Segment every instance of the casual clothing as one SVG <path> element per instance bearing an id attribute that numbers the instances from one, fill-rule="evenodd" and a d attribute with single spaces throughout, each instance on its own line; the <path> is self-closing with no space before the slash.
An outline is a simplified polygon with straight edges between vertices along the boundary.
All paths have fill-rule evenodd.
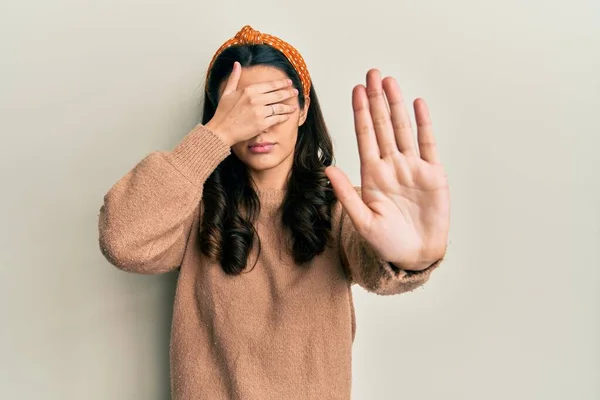
<path id="1" fill-rule="evenodd" d="M 230 154 L 230 149 L 219 137 L 202 125 L 198 125 L 170 152 L 152 152 L 112 187 L 105 197 L 99 220 L 100 246 L 107 259 L 119 269 L 144 274 L 159 274 L 180 268 L 174 305 L 170 350 L 172 395 L 175 400 L 193 400 L 350 399 L 351 385 L 351 353 L 355 324 L 351 285 L 356 283 L 371 292 L 383 295 L 396 294 L 412 290 L 426 282 L 438 263 L 423 271 L 413 273 L 401 270 L 377 258 L 374 252 L 358 234 L 339 203 L 333 207 L 332 245 L 307 265 L 296 266 L 284 243 L 287 233 L 283 230 L 279 208 L 286 192 L 277 190 L 258 191 L 262 210 L 255 226 L 263 246 L 255 266 L 237 277 L 225 274 L 220 265 L 208 259 L 201 252 L 197 241 L 202 208 L 203 184 L 220 162 Z M 256 259 L 257 250 L 250 252 L 250 267 Z"/>

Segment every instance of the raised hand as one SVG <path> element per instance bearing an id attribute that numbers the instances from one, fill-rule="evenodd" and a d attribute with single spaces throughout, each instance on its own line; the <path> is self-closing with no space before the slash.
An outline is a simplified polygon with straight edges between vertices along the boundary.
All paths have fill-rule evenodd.
<path id="1" fill-rule="evenodd" d="M 357 192 L 345 174 L 335 167 L 329 167 L 326 171 L 338 198 L 352 221 L 357 232 L 368 242 L 381 258 L 405 270 L 421 270 L 444 257 L 449 232 L 450 204 L 447 178 L 439 159 L 426 103 L 418 98 L 414 103 L 417 126 L 417 143 L 398 83 L 392 78 L 382 79 L 378 70 L 370 70 L 367 74 L 367 86 L 359 85 L 354 88 L 352 97 L 355 127 L 361 163 L 361 192 Z"/>
<path id="2" fill-rule="evenodd" d="M 238 91 L 238 85 L 241 75 L 241 67 L 239 63 L 235 62 L 233 70 L 228 79 L 214 115 L 206 125 L 207 128 L 220 135 L 230 146 L 249 139 L 268 128 L 279 123 L 286 121 L 298 107 L 294 105 L 280 103 L 297 95 L 298 91 L 292 87 L 292 80 L 286 79 L 261 83 L 248 86 Z"/>

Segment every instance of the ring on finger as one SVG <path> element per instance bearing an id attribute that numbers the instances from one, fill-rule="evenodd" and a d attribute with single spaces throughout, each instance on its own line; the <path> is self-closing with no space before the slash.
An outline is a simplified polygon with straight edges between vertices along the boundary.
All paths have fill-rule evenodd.
<path id="1" fill-rule="evenodd" d="M 273 105 L 271 103 L 270 107 L 271 105 L 272 112 L 270 116 L 271 118 L 274 114 L 275 116 L 275 110 Z"/>

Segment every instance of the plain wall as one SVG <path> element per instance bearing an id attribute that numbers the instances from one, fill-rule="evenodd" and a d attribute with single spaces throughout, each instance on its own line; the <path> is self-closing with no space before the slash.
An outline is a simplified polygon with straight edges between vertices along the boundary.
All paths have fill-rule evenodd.
<path id="1" fill-rule="evenodd" d="M 0 399 L 164 400 L 169 396 L 168 345 L 175 276 L 137 276 L 116 270 L 100 255 L 97 239 L 97 218 L 104 194 L 112 184 L 151 151 L 170 149 L 198 122 L 203 78 L 214 51 L 246 23 L 295 44 L 306 59 L 334 140 L 338 164 L 359 184 L 359 167 L 350 100 L 352 87 L 362 81 L 371 66 L 397 78 L 407 98 L 424 97 L 430 106 L 441 155 L 449 175 L 452 200 L 452 225 L 447 260 L 422 290 L 394 297 L 380 297 L 354 289 L 358 327 L 353 356 L 353 399 L 469 400 L 494 399 L 592 400 L 600 398 L 600 155 L 600 1 L 458 1 L 276 2 L 134 1 L 4 0 L 0 6 L 0 117 L 1 147 L 0 246 Z"/>

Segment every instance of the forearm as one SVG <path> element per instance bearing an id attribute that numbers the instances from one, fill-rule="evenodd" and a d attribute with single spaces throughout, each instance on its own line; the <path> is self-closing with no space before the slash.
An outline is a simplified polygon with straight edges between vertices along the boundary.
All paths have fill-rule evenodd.
<path id="1" fill-rule="evenodd" d="M 103 253 L 110 262 L 122 269 L 143 273 L 158 273 L 174 268 L 183 251 L 185 241 L 192 223 L 192 217 L 201 200 L 203 184 L 217 166 L 229 153 L 229 147 L 203 127 L 199 126 L 193 130 L 170 152 L 154 152 L 144 159 L 114 185 L 105 196 L 103 205 L 100 211 L 99 224 L 100 245 Z"/>

